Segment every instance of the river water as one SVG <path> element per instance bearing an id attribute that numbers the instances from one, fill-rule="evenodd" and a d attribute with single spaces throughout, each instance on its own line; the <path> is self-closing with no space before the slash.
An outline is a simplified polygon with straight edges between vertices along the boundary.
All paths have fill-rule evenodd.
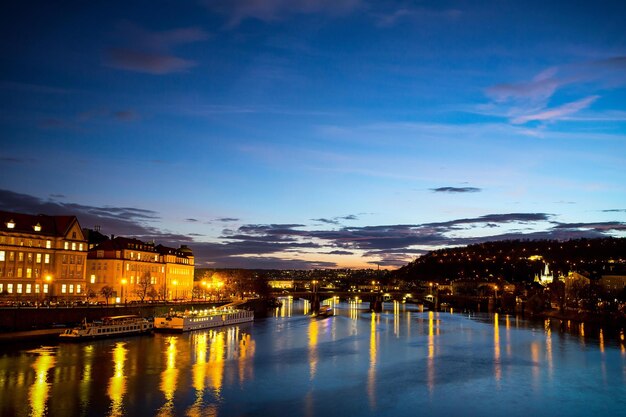
<path id="1" fill-rule="evenodd" d="M 160 334 L 75 343 L 55 343 L 49 346 L 17 345 L 0 352 L 0 416 L 335 416 L 555 416 L 626 415 L 626 349 L 623 335 L 612 338 L 570 323 L 570 333 L 549 322 L 528 322 L 515 316 L 420 312 L 413 306 L 387 302 L 382 314 L 369 313 L 366 304 L 337 303 L 334 317 L 315 319 L 308 314 L 308 302 L 287 300 L 275 316 L 239 326 L 174 335 Z"/>

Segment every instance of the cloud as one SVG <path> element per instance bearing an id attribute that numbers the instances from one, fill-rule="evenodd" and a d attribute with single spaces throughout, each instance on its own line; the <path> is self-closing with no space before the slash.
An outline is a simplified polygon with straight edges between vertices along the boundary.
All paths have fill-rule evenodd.
<path id="1" fill-rule="evenodd" d="M 128 22 L 123 22 L 118 30 L 118 34 L 125 46 L 109 48 L 105 51 L 104 62 L 106 66 L 117 69 L 159 75 L 184 72 L 196 66 L 197 62 L 176 56 L 171 51 L 177 46 L 202 41 L 208 39 L 209 35 L 200 28 L 181 28 L 163 31 L 150 31 Z"/>
<path id="2" fill-rule="evenodd" d="M 603 212 L 626 212 L 626 209 L 606 209 L 604 210 L 600 210 Z"/>
<path id="3" fill-rule="evenodd" d="M 328 254 L 335 255 L 352 255 L 355 253 L 351 251 L 339 250 L 333 250 L 335 251 L 328 252 Z"/>
<path id="4" fill-rule="evenodd" d="M 210 12 L 216 12 L 229 15 L 229 21 L 228 26 L 233 27 L 238 25 L 243 21 L 249 19 L 254 19 L 266 22 L 271 22 L 283 20 L 291 16 L 296 15 L 319 14 L 331 16 L 339 16 L 347 14 L 356 9 L 360 5 L 360 0 L 301 0 L 297 1 L 289 0 L 240 0 L 236 1 L 228 0 L 204 0 L 203 3 Z"/>
<path id="5" fill-rule="evenodd" d="M 523 124 L 533 121 L 544 122 L 563 119 L 589 107 L 600 96 L 589 92 L 598 92 L 608 87 L 613 87 L 626 84 L 626 56 L 615 56 L 592 61 L 580 62 L 548 68 L 536 75 L 532 80 L 513 83 L 503 83 L 492 86 L 486 89 L 486 95 L 494 101 L 494 106 L 503 110 L 499 112 L 490 112 L 494 115 L 507 117 L 514 124 Z M 554 107 L 550 102 L 557 91 L 570 86 L 573 92 L 579 94 L 580 91 L 588 91 L 585 97 Z"/>
<path id="6" fill-rule="evenodd" d="M 413 8 L 400 8 L 390 13 L 379 13 L 374 15 L 379 27 L 388 27 L 396 25 L 399 21 L 442 20 L 440 19 L 452 20 L 456 20 L 462 15 L 462 11 L 458 9 L 449 9 L 439 10 L 422 7 L 415 7 Z"/>
<path id="7" fill-rule="evenodd" d="M 483 191 L 479 188 L 473 187 L 438 187 L 440 188 L 437 188 L 429 189 L 434 192 L 451 193 L 471 193 Z"/>
<path id="8" fill-rule="evenodd" d="M 219 218 L 215 219 L 216 221 L 223 222 L 237 222 L 241 220 L 239 218 L 225 217 L 221 217 L 223 218 Z"/>
<path id="9" fill-rule="evenodd" d="M 594 95 L 550 109 L 546 109 L 537 113 L 518 116 L 511 119 L 511 122 L 515 124 L 523 124 L 532 121 L 546 121 L 562 119 L 565 117 L 577 112 L 588 107 L 600 97 L 595 95 Z"/>
<path id="10" fill-rule="evenodd" d="M 106 56 L 106 62 L 109 67 L 125 70 L 152 74 L 157 75 L 161 75 L 180 72 L 184 72 L 189 69 L 197 65 L 194 61 L 184 59 L 171 55 L 167 55 L 127 49 L 108 49 Z"/>
<path id="11" fill-rule="evenodd" d="M 348 220 L 346 221 L 358 220 L 358 216 L 350 214 L 352 215 L 341 216 L 337 216 L 329 219 L 330 218 L 322 218 L 310 219 L 313 221 L 319 222 L 327 224 L 339 225 L 341 224 L 340 220 Z"/>
<path id="12" fill-rule="evenodd" d="M 193 222 L 191 223 L 199 222 L 199 220 L 194 218 L 188 218 L 184 220 L 187 222 Z"/>
<path id="13" fill-rule="evenodd" d="M 592 230 L 598 232 L 621 231 L 626 231 L 626 223 L 614 221 L 608 222 L 574 223 L 558 223 L 555 227 L 555 229 L 566 229 L 571 231 L 582 230 Z"/>

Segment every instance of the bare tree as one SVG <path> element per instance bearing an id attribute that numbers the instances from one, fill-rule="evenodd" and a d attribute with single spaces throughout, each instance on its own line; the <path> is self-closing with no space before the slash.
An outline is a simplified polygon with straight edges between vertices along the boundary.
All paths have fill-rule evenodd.
<path id="1" fill-rule="evenodd" d="M 102 295 L 105 299 L 106 304 L 108 305 L 108 301 L 110 297 L 112 297 L 115 292 L 114 288 L 111 286 L 107 286 L 109 285 L 102 287 L 100 291 L 100 295 Z"/>
<path id="2" fill-rule="evenodd" d="M 87 291 L 86 295 L 88 302 L 93 299 L 97 297 L 97 295 L 93 289 L 89 288 Z"/>
<path id="3" fill-rule="evenodd" d="M 194 298 L 199 299 L 203 297 L 204 292 L 203 288 L 199 285 L 195 285 L 192 290 L 192 294 L 191 292 L 193 302 Z"/>
<path id="4" fill-rule="evenodd" d="M 152 285 L 147 294 L 147 296 L 151 298 L 152 301 L 154 301 L 159 298 L 159 293 Z"/>
<path id="5" fill-rule="evenodd" d="M 141 301 L 143 303 L 152 286 L 151 282 L 152 278 L 151 277 L 150 272 L 145 272 L 143 276 L 138 279 L 134 292 Z"/>

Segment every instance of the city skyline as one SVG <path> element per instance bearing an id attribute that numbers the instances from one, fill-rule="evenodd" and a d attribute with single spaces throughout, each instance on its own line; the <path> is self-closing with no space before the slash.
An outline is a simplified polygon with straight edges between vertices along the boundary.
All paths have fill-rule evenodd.
<path id="1" fill-rule="evenodd" d="M 5 58 L 0 83 L 2 146 L 0 153 L 0 210 L 32 213 L 77 215 L 82 227 L 101 226 L 101 232 L 192 247 L 199 267 L 300 268 L 401 266 L 428 250 L 489 240 L 514 239 L 626 236 L 626 30 L 623 25 L 626 3 L 615 1 L 586 4 L 527 2 L 372 2 L 356 0 L 290 2 L 282 0 L 207 1 L 189 2 L 135 2 L 131 5 L 30 2 L 9 5 L 4 13 L 0 43 Z"/>

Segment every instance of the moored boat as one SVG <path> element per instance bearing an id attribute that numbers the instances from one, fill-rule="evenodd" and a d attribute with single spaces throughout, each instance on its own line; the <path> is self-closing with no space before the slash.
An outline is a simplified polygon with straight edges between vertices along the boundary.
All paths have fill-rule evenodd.
<path id="1" fill-rule="evenodd" d="M 153 328 L 153 324 L 146 319 L 136 315 L 123 315 L 117 316 L 104 317 L 101 321 L 95 321 L 88 323 L 85 319 L 81 325 L 67 330 L 58 336 L 64 340 L 79 340 L 95 338 L 114 337 L 119 336 L 132 335 L 150 332 Z"/>
<path id="2" fill-rule="evenodd" d="M 333 316 L 334 314 L 334 312 L 331 306 L 327 305 L 321 305 L 318 312 L 316 316 L 319 317 L 326 317 Z"/>
<path id="3" fill-rule="evenodd" d="M 254 317 L 253 311 L 223 308 L 218 310 L 214 308 L 205 310 L 194 310 L 182 312 L 172 312 L 164 316 L 159 317 L 155 317 L 154 326 L 155 330 L 160 331 L 182 332 L 201 329 L 225 326 L 253 321 Z"/>

